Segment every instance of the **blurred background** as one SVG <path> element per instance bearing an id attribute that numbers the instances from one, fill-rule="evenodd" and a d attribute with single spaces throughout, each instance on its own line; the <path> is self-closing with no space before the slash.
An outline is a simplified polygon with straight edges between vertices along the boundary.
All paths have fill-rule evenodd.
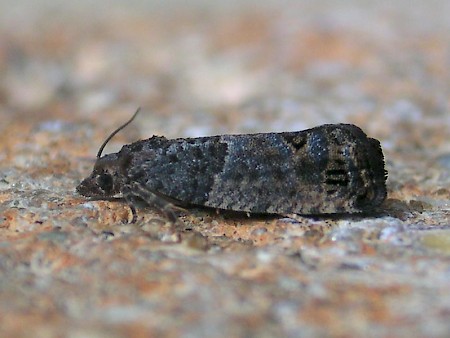
<path id="1" fill-rule="evenodd" d="M 450 23 L 447 16 L 450 6 L 447 1 L 325 1 L 136 1 L 86 0 L 73 3 L 55 0 L 19 1 L 1 0 L 0 5 L 0 115 L 21 114 L 29 119 L 56 116 L 66 119 L 97 119 L 108 128 L 128 118 L 138 106 L 143 107 L 141 131 L 145 136 L 157 133 L 173 136 L 197 136 L 221 133 L 298 130 L 324 123 L 349 122 L 359 124 L 370 133 L 385 140 L 384 147 L 391 148 L 405 145 L 399 139 L 422 136 L 427 127 L 445 129 L 448 136 L 450 84 L 449 65 Z M 440 146 L 436 134 L 429 131 L 421 141 Z"/>
<path id="2" fill-rule="evenodd" d="M 297 337 L 300 333 L 314 337 L 448 337 L 450 305 L 450 230 L 450 0 L 371 0 L 149 1 L 116 1 L 0 0 L 0 337 L 146 337 L 150 336 Z M 129 208 L 119 201 L 91 201 L 75 193 L 75 186 L 91 172 L 98 148 L 109 133 L 130 118 L 138 106 L 143 108 L 137 119 L 109 143 L 105 153 L 118 150 L 124 144 L 155 135 L 182 137 L 218 134 L 300 130 L 325 123 L 354 123 L 382 143 L 388 173 L 388 199 L 379 214 L 338 218 L 226 217 L 207 210 L 194 209 L 179 218 L 184 227 L 174 232 L 153 208 L 139 209 L 139 223 L 129 225 Z"/>

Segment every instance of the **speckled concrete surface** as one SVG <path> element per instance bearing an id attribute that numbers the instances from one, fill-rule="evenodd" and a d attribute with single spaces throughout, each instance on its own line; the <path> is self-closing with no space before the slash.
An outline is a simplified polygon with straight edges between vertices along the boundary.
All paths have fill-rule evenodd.
<path id="1" fill-rule="evenodd" d="M 85 1 L 69 5 L 55 1 L 15 2 L 2 0 L 0 16 L 0 337 L 112 337 L 141 336 L 228 337 L 236 336 L 445 337 L 450 335 L 450 25 L 448 1 L 344 2 L 324 1 L 232 2 L 226 5 L 215 2 L 141 2 Z M 123 144 L 156 134 L 170 137 L 199 136 L 223 133 L 298 130 L 324 123 L 346 122 L 358 124 L 371 136 L 380 139 L 387 159 L 389 195 L 378 216 L 358 217 L 284 219 L 277 217 L 248 217 L 195 209 L 180 216 L 181 226 L 171 226 L 155 210 L 140 208 L 138 224 L 127 224 L 129 209 L 119 201 L 90 201 L 76 194 L 73 188 L 91 171 L 99 145 L 114 128 L 127 120 L 139 105 L 143 110 L 137 121 L 112 140 L 106 152 L 116 151 Z"/>

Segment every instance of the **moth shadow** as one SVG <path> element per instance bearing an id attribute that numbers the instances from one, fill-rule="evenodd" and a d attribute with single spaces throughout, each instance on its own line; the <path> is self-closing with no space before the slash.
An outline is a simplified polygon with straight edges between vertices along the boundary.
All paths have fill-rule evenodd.
<path id="1" fill-rule="evenodd" d="M 255 213 L 240 211 L 228 210 L 196 205 L 192 205 L 184 203 L 174 203 L 174 207 L 173 212 L 178 216 L 185 214 L 191 214 L 197 216 L 207 215 L 211 217 L 218 216 L 222 217 L 224 220 L 239 221 L 247 221 L 251 220 L 258 221 L 270 221 L 278 219 L 287 218 L 291 219 L 294 221 L 299 218 L 302 218 L 314 221 L 336 221 L 343 220 L 360 221 L 367 218 L 381 218 L 387 216 L 392 216 L 392 209 L 386 206 L 376 210 L 366 211 L 355 214 L 293 214 Z M 134 201 L 136 207 L 143 210 L 147 209 L 152 211 L 161 212 L 158 208 L 151 206 L 138 199 Z M 98 198 L 92 197 L 90 201 L 105 200 L 115 202 L 124 203 L 124 199 L 120 197 L 104 197 Z M 182 210 L 176 208 L 180 206 Z"/>
<path id="2" fill-rule="evenodd" d="M 371 218 L 380 218 L 384 217 L 388 215 L 385 211 L 381 210 L 374 211 L 362 211 L 364 212 L 349 214 L 351 213 L 331 214 L 326 214 L 300 215 L 298 216 L 317 221 L 339 221 L 343 220 L 360 221 L 364 219 Z"/>
<path id="3" fill-rule="evenodd" d="M 390 215 L 384 210 L 367 211 L 355 214 L 289 214 L 277 214 L 255 213 L 218 209 L 200 206 L 187 206 L 186 209 L 190 212 L 196 213 L 198 212 L 207 214 L 211 216 L 214 214 L 219 215 L 225 220 L 244 221 L 250 220 L 261 221 L 270 221 L 285 218 L 289 218 L 295 221 L 298 218 L 302 218 L 314 221 L 334 221 L 345 220 L 360 221 L 367 218 L 380 218 Z"/>
<path id="4" fill-rule="evenodd" d="M 202 206 L 194 205 L 188 205 L 183 207 L 190 213 L 194 214 L 203 214 L 211 216 L 211 217 L 218 216 L 222 217 L 224 220 L 243 221 L 251 220 L 260 221 L 268 221 L 280 218 L 280 215 L 276 214 L 258 213 L 253 213 L 241 211 L 228 210 Z"/>

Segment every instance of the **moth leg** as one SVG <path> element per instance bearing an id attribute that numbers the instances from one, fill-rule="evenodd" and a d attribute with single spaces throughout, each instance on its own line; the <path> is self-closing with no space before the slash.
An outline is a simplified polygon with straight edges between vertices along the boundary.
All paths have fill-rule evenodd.
<path id="1" fill-rule="evenodd" d="M 137 219 L 137 212 L 135 206 L 130 203 L 128 203 L 128 205 L 132 213 L 132 218 L 131 223 L 136 223 Z"/>
<path id="2" fill-rule="evenodd" d="M 295 214 L 293 213 L 291 214 L 281 214 L 281 216 L 283 216 L 285 218 L 291 219 L 296 222 L 302 224 L 305 222 L 306 218 L 303 216 L 299 214 Z"/>
<path id="3" fill-rule="evenodd" d="M 182 208 L 178 208 L 173 204 L 162 197 L 154 193 L 150 190 L 144 188 L 138 184 L 134 184 L 129 188 L 127 190 L 133 197 L 137 197 L 141 199 L 150 206 L 154 207 L 163 213 L 166 218 L 173 223 L 177 223 L 178 218 L 175 213 L 175 210 L 183 210 Z"/>
<path id="4" fill-rule="evenodd" d="M 127 189 L 123 196 L 128 205 L 130 209 L 132 214 L 132 218 L 131 223 L 136 223 L 137 219 L 137 213 L 136 209 L 134 205 L 134 196 L 130 194 L 130 193 Z"/>

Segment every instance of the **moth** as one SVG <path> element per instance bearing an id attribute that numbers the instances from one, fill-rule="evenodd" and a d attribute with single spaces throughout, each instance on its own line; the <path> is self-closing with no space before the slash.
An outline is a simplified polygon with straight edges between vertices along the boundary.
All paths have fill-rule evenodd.
<path id="1" fill-rule="evenodd" d="M 123 198 L 129 206 L 133 215 L 133 223 L 137 218 L 136 205 L 139 200 L 161 211 L 173 222 L 176 218 L 174 211 L 179 207 L 199 206 L 248 213 L 285 215 L 292 214 L 311 215 L 334 214 L 350 214 L 373 211 L 386 199 L 386 173 L 383 153 L 379 141 L 368 137 L 359 127 L 349 124 L 328 124 L 297 132 L 264 133 L 169 139 L 158 136 L 124 145 L 119 152 L 102 156 L 103 149 L 113 136 L 129 124 L 137 116 L 138 110 L 131 119 L 112 133 L 100 147 L 92 173 L 77 186 L 76 191 L 84 196 L 98 199 Z"/>

